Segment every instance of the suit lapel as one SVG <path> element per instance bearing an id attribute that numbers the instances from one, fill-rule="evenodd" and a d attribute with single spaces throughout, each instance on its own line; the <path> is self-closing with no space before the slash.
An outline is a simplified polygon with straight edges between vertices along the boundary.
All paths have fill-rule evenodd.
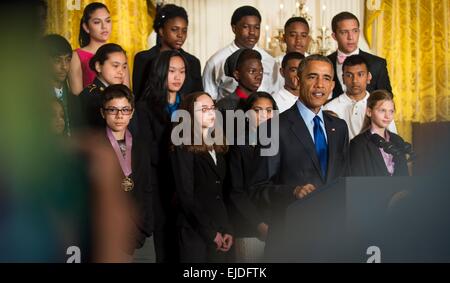
<path id="1" fill-rule="evenodd" d="M 300 114 L 295 103 L 294 106 L 289 109 L 289 119 L 291 123 L 291 127 L 290 128 L 293 133 L 301 143 L 302 143 L 311 159 L 319 175 L 324 179 L 321 173 L 321 169 L 319 161 L 316 152 L 315 146 L 311 136 L 305 122 L 304 122 L 303 118 Z"/>
<path id="2" fill-rule="evenodd" d="M 327 174 L 326 179 L 328 179 L 334 169 L 336 153 L 338 149 L 337 138 L 338 133 L 337 132 L 334 124 L 333 121 L 327 114 L 323 113 L 325 127 L 326 131 L 328 147 L 328 155 Z"/>
<path id="3" fill-rule="evenodd" d="M 389 176 L 389 172 L 388 171 L 381 153 L 379 148 L 372 142 L 370 140 L 370 135 L 371 135 L 370 131 L 366 131 L 366 137 L 368 140 L 368 151 L 369 151 L 372 158 L 371 159 L 376 169 L 376 172 L 383 172 L 384 176 Z"/>
<path id="4" fill-rule="evenodd" d="M 223 162 L 221 154 L 217 154 L 216 152 L 217 166 L 209 152 L 205 152 L 207 153 L 198 154 L 199 158 L 201 158 L 205 160 L 215 173 L 218 177 L 223 178 L 223 174 L 220 173 L 224 170 L 221 170 L 223 166 Z"/>

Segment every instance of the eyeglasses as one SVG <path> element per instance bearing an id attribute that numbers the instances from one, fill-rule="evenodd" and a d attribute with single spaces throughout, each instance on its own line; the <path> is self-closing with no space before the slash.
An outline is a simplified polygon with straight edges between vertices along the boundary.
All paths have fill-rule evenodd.
<path id="1" fill-rule="evenodd" d="M 120 109 L 118 108 L 113 107 L 109 108 L 103 108 L 104 112 L 108 115 L 116 115 L 120 112 L 119 111 L 124 115 L 131 115 L 133 111 L 133 108 L 125 107 Z"/>
<path id="2" fill-rule="evenodd" d="M 214 105 L 210 107 L 203 107 L 200 109 L 195 110 L 198 111 L 202 111 L 202 113 L 205 113 L 209 111 L 215 111 L 216 109 L 216 108 Z"/>

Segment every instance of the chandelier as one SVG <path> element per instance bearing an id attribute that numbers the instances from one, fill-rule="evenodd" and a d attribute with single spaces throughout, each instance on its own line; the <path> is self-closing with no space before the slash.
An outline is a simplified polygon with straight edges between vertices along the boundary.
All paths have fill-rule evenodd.
<path id="1" fill-rule="evenodd" d="M 315 54 L 328 55 L 333 48 L 333 43 L 330 30 L 324 23 L 324 14 L 326 9 L 326 5 L 322 5 L 321 10 L 322 20 L 321 18 L 322 23 L 321 27 L 317 29 L 319 34 L 315 37 L 311 34 L 311 30 L 314 30 L 311 24 L 312 16 L 308 13 L 309 9 L 306 5 L 307 0 L 298 0 L 294 2 L 296 7 L 295 12 L 292 16 L 302 17 L 306 19 L 310 26 L 310 35 L 311 39 L 308 51 L 309 54 Z M 267 24 L 265 27 L 266 36 L 265 41 L 265 49 L 274 56 L 277 56 L 286 52 L 286 44 L 283 39 L 284 37 L 284 24 L 282 14 L 283 16 L 282 10 L 284 9 L 284 5 L 280 3 L 280 18 L 278 26 L 272 33 L 269 32 L 270 28 Z"/>

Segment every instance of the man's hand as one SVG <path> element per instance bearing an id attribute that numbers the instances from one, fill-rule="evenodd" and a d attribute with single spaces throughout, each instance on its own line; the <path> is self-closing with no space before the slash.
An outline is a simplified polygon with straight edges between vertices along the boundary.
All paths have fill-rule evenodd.
<path id="1" fill-rule="evenodd" d="M 314 185 L 310 184 L 305 184 L 307 185 L 299 186 L 298 186 L 295 188 L 293 193 L 294 195 L 297 199 L 301 199 L 303 198 L 315 190 L 316 188 Z"/>

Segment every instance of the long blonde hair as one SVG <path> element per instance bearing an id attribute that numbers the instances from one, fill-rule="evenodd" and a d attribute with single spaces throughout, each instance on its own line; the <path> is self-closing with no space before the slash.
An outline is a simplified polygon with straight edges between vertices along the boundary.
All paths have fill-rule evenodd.
<path id="1" fill-rule="evenodd" d="M 386 90 L 374 90 L 370 95 L 367 101 L 367 108 L 369 108 L 372 110 L 375 108 L 376 104 L 380 101 L 391 101 L 394 103 L 393 99 L 393 94 L 390 92 Z M 367 116 L 367 112 L 366 114 L 363 123 L 363 125 L 360 133 L 362 133 L 370 129 L 371 125 L 371 118 Z M 394 108 L 395 108 L 395 104 L 394 104 Z"/>

